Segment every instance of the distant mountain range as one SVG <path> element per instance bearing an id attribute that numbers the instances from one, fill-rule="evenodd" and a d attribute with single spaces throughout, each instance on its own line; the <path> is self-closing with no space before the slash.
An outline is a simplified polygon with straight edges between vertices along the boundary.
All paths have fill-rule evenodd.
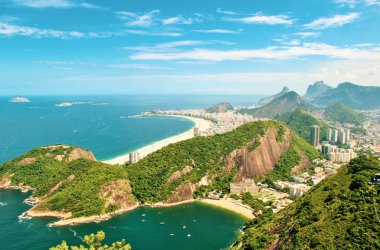
<path id="1" fill-rule="evenodd" d="M 211 107 L 206 109 L 207 112 L 212 113 L 222 113 L 233 110 L 234 109 L 232 105 L 231 104 L 226 102 L 222 102 L 222 103 L 217 104 Z"/>
<path id="2" fill-rule="evenodd" d="M 281 91 L 281 92 L 272 96 L 266 97 L 261 99 L 258 103 L 259 105 L 263 105 L 267 104 L 275 99 L 276 99 L 288 93 L 289 92 L 290 92 L 289 88 L 285 86 Z"/>
<path id="3" fill-rule="evenodd" d="M 290 91 L 272 100 L 265 105 L 257 108 L 251 109 L 241 109 L 237 112 L 244 114 L 249 114 L 261 118 L 267 118 L 271 119 L 276 117 L 276 116 L 284 113 L 290 111 L 292 111 L 299 108 L 307 110 L 309 107 L 305 101 L 294 91 Z"/>
<path id="4" fill-rule="evenodd" d="M 337 103 L 342 103 L 352 108 L 357 109 L 371 109 L 380 107 L 380 87 L 368 86 L 363 86 L 357 85 L 350 83 L 347 82 L 339 84 L 336 88 L 330 88 L 322 83 L 316 83 L 313 85 L 309 86 L 307 94 L 305 96 L 308 100 L 314 104 L 321 106 L 326 106 Z"/>
<path id="5" fill-rule="evenodd" d="M 311 85 L 309 85 L 309 86 L 306 93 L 304 97 L 306 100 L 315 98 L 323 94 L 332 89 L 334 88 L 332 87 L 327 85 L 322 81 L 318 81 Z"/>

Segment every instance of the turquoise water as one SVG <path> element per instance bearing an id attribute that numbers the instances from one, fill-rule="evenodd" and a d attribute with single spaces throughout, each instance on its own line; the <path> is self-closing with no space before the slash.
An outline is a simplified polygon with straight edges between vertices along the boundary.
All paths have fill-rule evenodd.
<path id="1" fill-rule="evenodd" d="M 88 96 L 61 97 L 28 97 L 32 103 L 8 103 L 9 97 L 0 97 L 0 163 L 4 162 L 20 155 L 33 148 L 49 144 L 62 143 L 81 146 L 90 149 L 100 161 L 121 155 L 159 140 L 184 132 L 193 126 L 193 122 L 185 119 L 157 117 L 143 118 L 129 118 L 128 116 L 157 109 L 179 109 L 202 108 L 224 101 L 237 105 L 252 105 L 261 97 L 249 96 Z M 183 249 L 226 249 L 232 244 L 244 222 L 244 218 L 225 210 L 197 203 L 167 208 L 142 208 L 113 218 L 106 222 L 81 225 L 73 227 L 51 228 L 47 226 L 51 219 L 35 219 L 19 221 L 18 216 L 31 207 L 22 202 L 29 195 L 14 191 L 0 190 L 0 249 L 45 249 L 59 243 L 63 239 L 74 244 L 80 243 L 80 236 L 102 230 L 106 232 L 108 242 L 125 239 L 132 244 L 133 249 Z M 55 104 L 66 102 L 93 102 L 93 104 L 76 105 L 69 107 L 56 107 Z M 94 105 L 94 103 L 108 103 L 106 105 Z M 166 225 L 159 225 L 162 220 Z"/>
<path id="2" fill-rule="evenodd" d="M 47 226 L 51 219 L 29 219 L 19 220 L 18 216 L 31 207 L 21 202 L 29 195 L 13 190 L 0 191 L 0 249 L 37 249 L 47 249 L 52 246 L 60 243 L 63 238 L 71 244 L 79 244 L 83 235 L 102 230 L 106 233 L 106 242 L 110 243 L 125 238 L 135 250 L 165 249 L 169 250 L 204 249 L 227 249 L 234 241 L 245 221 L 245 219 L 229 211 L 199 203 L 195 203 L 166 208 L 140 208 L 131 212 L 115 217 L 108 221 L 68 227 L 52 228 Z M 162 226 L 160 222 L 166 222 Z"/>

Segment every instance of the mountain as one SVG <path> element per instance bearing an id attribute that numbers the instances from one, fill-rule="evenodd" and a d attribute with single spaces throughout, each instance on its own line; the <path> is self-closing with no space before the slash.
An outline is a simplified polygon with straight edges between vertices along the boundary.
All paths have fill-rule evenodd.
<path id="1" fill-rule="evenodd" d="M 212 113 L 223 113 L 228 111 L 232 111 L 233 110 L 233 106 L 230 104 L 226 102 L 222 102 L 222 103 L 217 104 L 211 107 L 206 109 L 207 112 Z"/>
<path id="2" fill-rule="evenodd" d="M 330 90 L 314 98 L 313 103 L 322 106 L 326 106 L 332 104 L 338 103 L 342 103 L 352 108 L 357 109 L 371 109 L 380 107 L 380 87 L 366 86 L 361 86 L 346 82 L 341 84 L 336 88 Z"/>
<path id="3" fill-rule="evenodd" d="M 260 105 L 264 105 L 272 101 L 273 100 L 278 98 L 284 95 L 290 91 L 288 87 L 284 86 L 280 93 L 275 94 L 275 95 L 263 98 L 257 103 Z"/>
<path id="4" fill-rule="evenodd" d="M 333 121 L 336 122 L 344 123 L 348 123 L 356 125 L 361 125 L 365 120 L 365 115 L 362 114 L 352 109 L 346 105 L 341 103 L 334 103 L 336 104 L 329 105 L 325 110 L 323 115 L 328 119 Z"/>
<path id="5" fill-rule="evenodd" d="M 199 137 L 169 145 L 153 153 L 136 163 L 126 166 L 112 166 L 96 161 L 91 152 L 77 147 L 62 145 L 47 146 L 35 149 L 0 166 L 0 188 L 10 188 L 33 191 L 32 196 L 28 199 L 35 205 L 25 214 L 34 217 L 49 216 L 62 218 L 53 225 L 69 225 L 77 223 L 110 218 L 111 215 L 132 209 L 141 204 L 169 203 L 191 200 L 195 197 L 202 197 L 210 191 L 220 189 L 225 193 L 229 193 L 229 183 L 247 178 L 266 178 L 271 181 L 275 178 L 287 178 L 300 167 L 308 167 L 313 159 L 320 156 L 317 150 L 298 136 L 281 121 L 259 121 L 246 124 L 232 131 L 219 135 L 207 137 Z"/>
<path id="6" fill-rule="evenodd" d="M 307 92 L 306 93 L 304 97 L 305 99 L 310 100 L 314 99 L 315 97 L 319 96 L 324 93 L 334 88 L 332 87 L 327 85 L 322 81 L 318 81 L 313 84 L 308 86 Z"/>
<path id="7" fill-rule="evenodd" d="M 304 109 L 308 109 L 308 106 L 304 100 L 295 92 L 291 91 L 273 100 L 267 104 L 263 106 L 257 108 L 251 109 L 241 109 L 238 111 L 239 113 L 252 115 L 255 117 L 264 118 L 268 118 L 272 119 L 277 115 L 282 114 L 289 111 L 292 111 L 298 108 Z"/>
<path id="8" fill-rule="evenodd" d="M 310 127 L 314 125 L 317 125 L 321 127 L 321 136 L 325 135 L 328 127 L 328 124 L 314 117 L 308 112 L 304 110 L 300 109 L 295 109 L 297 110 L 287 112 L 283 114 L 279 115 L 277 115 L 274 119 L 282 121 L 286 124 L 294 131 L 306 141 L 310 141 Z"/>
<path id="9" fill-rule="evenodd" d="M 362 156 L 351 161 L 348 165 L 341 167 L 337 173 L 327 178 L 311 189 L 303 196 L 284 209 L 274 215 L 269 209 L 261 216 L 249 223 L 243 233 L 239 237 L 233 248 L 234 250 L 241 249 L 380 249 L 380 222 L 378 209 L 380 205 L 380 185 L 370 185 L 369 180 L 373 178 L 375 174 L 380 172 L 380 161 L 376 158 Z"/>

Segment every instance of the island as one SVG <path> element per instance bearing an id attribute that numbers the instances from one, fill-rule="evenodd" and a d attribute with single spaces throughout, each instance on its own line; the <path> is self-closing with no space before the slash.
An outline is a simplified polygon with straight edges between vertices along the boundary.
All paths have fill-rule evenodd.
<path id="1" fill-rule="evenodd" d="M 15 103 L 27 103 L 31 102 L 30 100 L 24 97 L 18 96 L 16 96 L 12 98 L 8 101 L 10 102 Z"/>

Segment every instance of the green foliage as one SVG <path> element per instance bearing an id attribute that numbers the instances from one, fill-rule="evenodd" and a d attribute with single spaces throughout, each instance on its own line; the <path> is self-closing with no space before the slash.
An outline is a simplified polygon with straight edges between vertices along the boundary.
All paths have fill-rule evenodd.
<path id="1" fill-rule="evenodd" d="M 79 246 L 68 246 L 66 242 L 64 241 L 59 245 L 50 248 L 50 250 L 131 250 L 131 246 L 128 244 L 126 244 L 124 239 L 121 241 L 116 242 L 111 244 L 111 246 L 105 245 L 102 244 L 102 242 L 105 238 L 105 233 L 102 231 L 98 231 L 97 234 L 86 235 L 83 240 L 83 243 L 87 244 L 86 245 L 86 246 L 81 245 Z"/>
<path id="2" fill-rule="evenodd" d="M 275 242 L 276 249 L 380 249 L 380 210 L 380 185 L 369 185 L 368 180 L 380 171 L 380 162 L 377 158 L 367 157 L 361 157 L 353 160 L 346 166 L 342 167 L 337 174 L 331 176 L 320 183 L 288 207 L 276 214 L 261 216 L 250 223 L 244 233 L 238 239 L 235 249 L 264 249 Z"/>
<path id="3" fill-rule="evenodd" d="M 257 198 L 253 197 L 251 193 L 247 192 L 248 193 L 244 193 L 241 195 L 243 204 L 247 204 L 248 205 L 257 212 L 258 211 L 260 210 L 263 211 L 265 210 L 265 206 L 266 204 L 261 200 Z"/>
<path id="4" fill-rule="evenodd" d="M 352 109 L 346 105 L 341 103 L 336 103 L 329 106 L 325 109 L 324 116 L 329 119 L 336 122 L 344 123 L 348 123 L 358 125 L 362 124 L 365 120 L 365 116 L 362 114 Z"/>
<path id="5" fill-rule="evenodd" d="M 283 142 L 284 136 L 286 129 L 282 126 L 280 126 L 278 130 L 278 133 L 276 139 L 277 142 Z"/>
<path id="6" fill-rule="evenodd" d="M 192 183 L 197 183 L 205 176 L 214 177 L 213 184 L 198 191 L 195 195 L 200 196 L 211 189 L 215 188 L 227 191 L 229 189 L 228 185 L 236 174 L 236 167 L 229 172 L 225 170 L 225 163 L 223 159 L 234 150 L 245 146 L 253 141 L 258 141 L 259 137 L 264 135 L 268 128 L 277 128 L 281 123 L 273 121 L 259 121 L 244 125 L 230 132 L 210 137 L 200 137 L 170 145 L 152 154 L 138 162 L 127 167 L 133 191 L 137 198 L 144 203 L 152 203 L 167 200 L 180 184 L 188 181 Z M 191 172 L 170 184 L 166 184 L 168 179 L 175 171 L 181 170 L 187 165 L 191 165 L 192 163 L 196 164 Z"/>
<path id="7" fill-rule="evenodd" d="M 321 136 L 325 135 L 328 127 L 328 125 L 320 120 L 317 119 L 310 114 L 308 112 L 301 109 L 296 109 L 296 110 L 284 113 L 284 114 L 276 116 L 275 119 L 278 120 L 282 121 L 286 124 L 294 131 L 306 141 L 310 141 L 310 127 L 314 125 L 317 125 L 321 127 Z"/>
<path id="8" fill-rule="evenodd" d="M 356 127 L 351 128 L 351 133 L 361 135 L 367 135 L 367 130 L 365 128 L 356 126 Z"/>

